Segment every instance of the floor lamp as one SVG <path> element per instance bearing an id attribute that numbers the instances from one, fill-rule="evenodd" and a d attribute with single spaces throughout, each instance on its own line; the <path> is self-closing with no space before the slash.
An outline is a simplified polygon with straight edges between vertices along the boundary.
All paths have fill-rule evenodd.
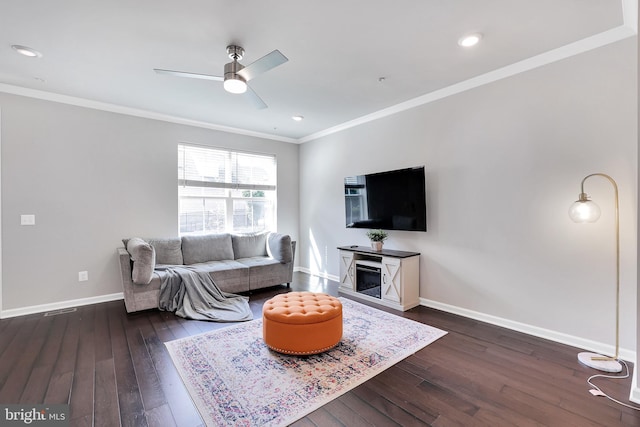
<path id="1" fill-rule="evenodd" d="M 622 371 L 622 367 L 619 361 L 619 331 L 620 269 L 619 220 L 619 212 L 618 189 L 617 185 L 614 179 L 607 175 L 602 173 L 596 173 L 586 176 L 581 183 L 581 191 L 579 195 L 579 199 L 573 203 L 569 210 L 569 215 L 573 221 L 578 223 L 595 222 L 600 218 L 600 209 L 597 204 L 590 200 L 588 196 L 584 191 L 584 184 L 587 179 L 594 176 L 599 176 L 607 179 L 612 185 L 614 189 L 615 201 L 615 230 L 616 252 L 616 334 L 615 353 L 614 357 L 604 356 L 596 353 L 582 352 L 578 354 L 578 360 L 585 365 L 602 371 L 615 373 Z"/>

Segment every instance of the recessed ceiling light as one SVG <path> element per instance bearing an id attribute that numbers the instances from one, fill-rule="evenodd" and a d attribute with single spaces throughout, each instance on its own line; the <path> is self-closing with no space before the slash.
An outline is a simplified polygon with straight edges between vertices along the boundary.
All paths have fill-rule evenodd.
<path id="1" fill-rule="evenodd" d="M 298 121 L 299 122 L 303 120 L 304 118 L 304 116 L 300 115 L 295 115 L 291 117 L 294 121 Z"/>
<path id="2" fill-rule="evenodd" d="M 17 52 L 22 55 L 30 57 L 35 57 L 39 58 L 43 56 L 42 55 L 41 53 L 27 46 L 15 45 L 10 46 Z"/>
<path id="3" fill-rule="evenodd" d="M 463 47 L 470 47 L 474 46 L 479 43 L 479 42 L 482 38 L 482 34 L 478 33 L 473 33 L 475 34 L 471 34 L 464 36 L 458 40 L 458 44 Z"/>

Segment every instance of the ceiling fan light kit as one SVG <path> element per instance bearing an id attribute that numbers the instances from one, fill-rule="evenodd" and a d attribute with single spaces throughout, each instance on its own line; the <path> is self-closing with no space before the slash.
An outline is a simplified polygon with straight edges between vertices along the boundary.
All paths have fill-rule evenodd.
<path id="1" fill-rule="evenodd" d="M 238 71 L 244 67 L 235 61 L 225 64 L 224 82 L 223 85 L 224 89 L 228 92 L 236 94 L 240 94 L 247 91 L 247 85 L 245 79 L 241 76 L 237 74 L 237 70 Z"/>
<path id="2" fill-rule="evenodd" d="M 243 48 L 233 45 L 227 46 L 227 52 L 232 61 L 232 62 L 225 64 L 224 71 L 224 80 L 223 87 L 228 92 L 236 94 L 241 94 L 246 92 L 247 88 L 246 80 L 241 76 L 236 74 L 245 67 L 237 61 L 242 59 L 244 52 Z"/>
<path id="3" fill-rule="evenodd" d="M 223 85 L 224 88 L 227 92 L 235 94 L 241 94 L 247 92 L 247 85 L 245 81 L 241 77 L 237 76 L 231 76 L 227 77 L 225 74 L 225 79 Z"/>

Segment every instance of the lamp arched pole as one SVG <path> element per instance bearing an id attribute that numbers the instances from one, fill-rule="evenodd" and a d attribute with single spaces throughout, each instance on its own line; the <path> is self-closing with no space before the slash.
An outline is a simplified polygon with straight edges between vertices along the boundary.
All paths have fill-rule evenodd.
<path id="1" fill-rule="evenodd" d="M 618 187 L 616 181 L 609 175 L 602 173 L 593 173 L 582 179 L 581 186 L 581 191 L 578 201 L 573 205 L 580 204 L 589 205 L 591 202 L 584 190 L 585 181 L 590 178 L 596 176 L 602 177 L 608 180 L 613 187 L 614 191 L 615 219 L 616 285 L 616 326 L 615 349 L 615 355 L 612 357 L 605 356 L 593 353 L 580 353 L 578 357 L 580 361 L 588 366 L 598 369 L 610 372 L 620 372 L 622 368 L 618 361 L 619 357 L 619 339 L 620 283 L 620 259 L 619 226 L 619 204 Z M 573 220 L 579 222 L 585 222 L 577 219 L 572 216 Z M 586 220 L 592 222 L 597 220 L 597 216 L 595 219 Z"/>

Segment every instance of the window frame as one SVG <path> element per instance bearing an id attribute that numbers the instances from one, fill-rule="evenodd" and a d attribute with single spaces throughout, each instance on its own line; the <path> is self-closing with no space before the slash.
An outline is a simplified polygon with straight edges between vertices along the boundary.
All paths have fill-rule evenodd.
<path id="1" fill-rule="evenodd" d="M 245 232 L 276 231 L 277 223 L 277 158 L 275 154 L 253 152 L 222 147 L 182 143 L 178 143 L 178 229 L 180 235 L 209 233 L 214 232 Z M 218 170 L 208 175 L 200 175 L 203 179 L 193 179 L 193 165 L 187 172 L 187 157 L 196 155 L 199 149 L 204 155 L 210 150 L 211 157 L 203 162 L 215 163 L 218 159 Z M 184 215 L 188 215 L 188 211 L 182 208 L 185 199 L 202 199 L 201 226 L 194 230 L 183 231 L 183 223 Z M 207 201 L 223 201 L 224 207 L 224 228 L 207 228 Z M 238 201 L 247 202 L 250 207 L 249 212 L 251 217 L 248 226 L 236 228 L 236 214 L 235 207 Z M 265 163 L 268 167 L 255 166 L 255 170 L 261 171 L 267 182 L 255 182 L 254 166 L 246 167 L 246 161 L 253 157 Z M 255 222 L 253 216 L 255 207 L 254 202 L 264 202 L 267 207 L 266 213 Z M 200 190 L 200 194 L 186 195 L 180 190 L 185 188 Z M 223 195 L 205 194 L 206 189 L 223 189 Z M 250 197 L 238 196 L 239 191 L 250 191 Z M 265 197 L 256 197 L 252 195 L 258 190 L 264 193 Z M 260 220 L 265 220 L 262 227 L 256 226 Z M 220 168 L 220 162 L 223 157 L 224 168 Z M 220 181 L 220 173 L 222 169 L 224 178 Z M 220 216 L 214 213 L 214 219 Z M 184 222 L 188 224 L 188 217 Z M 197 170 L 202 173 L 196 165 Z"/>

